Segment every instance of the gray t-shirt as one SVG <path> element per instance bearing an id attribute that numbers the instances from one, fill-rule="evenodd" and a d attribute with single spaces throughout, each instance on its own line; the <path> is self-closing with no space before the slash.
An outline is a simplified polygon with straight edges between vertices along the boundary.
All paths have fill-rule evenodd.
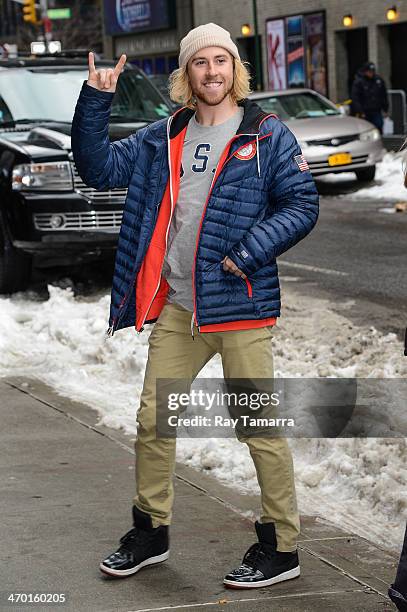
<path id="1" fill-rule="evenodd" d="M 167 301 L 171 303 L 176 303 L 193 312 L 192 273 L 197 234 L 204 207 L 219 159 L 228 141 L 235 135 L 242 120 L 244 111 L 242 107 L 238 107 L 236 113 L 224 123 L 213 126 L 204 126 L 198 123 L 194 114 L 188 125 L 183 148 L 179 195 L 171 222 L 162 274 L 170 285 Z"/>

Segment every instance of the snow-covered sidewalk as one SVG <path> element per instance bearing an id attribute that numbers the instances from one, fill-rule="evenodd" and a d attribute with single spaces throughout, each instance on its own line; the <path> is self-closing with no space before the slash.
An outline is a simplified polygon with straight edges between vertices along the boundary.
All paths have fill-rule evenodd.
<path id="1" fill-rule="evenodd" d="M 37 378 L 53 387 L 61 394 L 86 403 L 97 411 L 103 424 L 135 434 L 135 416 L 141 391 L 147 355 L 150 326 L 139 337 L 132 329 L 123 330 L 107 341 L 104 337 L 109 301 L 108 295 L 92 298 L 75 298 L 70 290 L 50 287 L 50 298 L 45 302 L 28 293 L 0 299 L 0 376 L 23 376 Z M 407 445 L 405 439 L 291 439 L 290 443 L 294 454 L 300 511 L 305 514 L 316 513 L 348 529 L 389 547 L 399 550 L 407 512 Z M 357 328 L 346 317 L 346 303 L 342 314 L 334 313 L 326 300 L 308 297 L 298 298 L 286 284 L 284 291 L 284 308 L 274 339 L 275 373 L 276 377 L 407 377 L 407 366 L 395 334 L 383 335 L 373 328 Z M 245 446 L 232 439 L 210 439 L 196 440 L 179 439 L 178 444 L 178 460 L 201 470 L 208 470 L 226 484 L 245 491 L 258 492 L 254 467 Z M 200 377 L 222 377 L 220 358 L 216 356 L 200 373 Z"/>

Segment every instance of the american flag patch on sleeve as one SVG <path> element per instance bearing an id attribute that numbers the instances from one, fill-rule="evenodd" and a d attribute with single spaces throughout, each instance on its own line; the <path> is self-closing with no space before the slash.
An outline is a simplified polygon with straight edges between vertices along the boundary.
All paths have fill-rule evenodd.
<path id="1" fill-rule="evenodd" d="M 293 157 L 298 166 L 301 172 L 308 170 L 309 170 L 309 167 L 307 162 L 304 156 L 302 155 L 297 155 Z"/>

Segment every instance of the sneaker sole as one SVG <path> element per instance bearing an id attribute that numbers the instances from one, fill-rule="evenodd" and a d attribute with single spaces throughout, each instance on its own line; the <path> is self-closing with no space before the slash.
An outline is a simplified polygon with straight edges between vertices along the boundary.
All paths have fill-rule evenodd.
<path id="1" fill-rule="evenodd" d="M 268 586 L 300 576 L 300 567 L 298 566 L 270 579 L 254 582 L 242 582 L 224 579 L 223 583 L 227 586 L 233 588 L 241 588 L 245 589 L 250 588 L 259 588 Z"/>
<path id="2" fill-rule="evenodd" d="M 141 569 L 146 566 L 157 564 L 166 560 L 169 558 L 169 551 L 167 551 L 160 555 L 149 558 L 139 564 L 133 568 L 125 570 L 118 570 L 112 569 L 106 566 L 101 561 L 99 568 L 102 572 L 111 576 L 120 577 L 126 577 L 132 575 L 136 573 Z"/>

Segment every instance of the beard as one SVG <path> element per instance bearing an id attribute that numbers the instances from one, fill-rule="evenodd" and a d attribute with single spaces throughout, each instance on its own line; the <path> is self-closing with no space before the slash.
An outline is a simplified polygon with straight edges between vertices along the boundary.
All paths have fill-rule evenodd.
<path id="1" fill-rule="evenodd" d="M 233 86 L 233 80 L 229 85 L 229 87 L 227 83 L 223 83 L 220 87 L 220 91 L 216 91 L 216 93 L 213 93 L 204 91 L 204 85 L 200 89 L 192 87 L 193 96 L 199 100 L 209 106 L 215 106 L 223 102 L 224 99 L 232 92 Z"/>

